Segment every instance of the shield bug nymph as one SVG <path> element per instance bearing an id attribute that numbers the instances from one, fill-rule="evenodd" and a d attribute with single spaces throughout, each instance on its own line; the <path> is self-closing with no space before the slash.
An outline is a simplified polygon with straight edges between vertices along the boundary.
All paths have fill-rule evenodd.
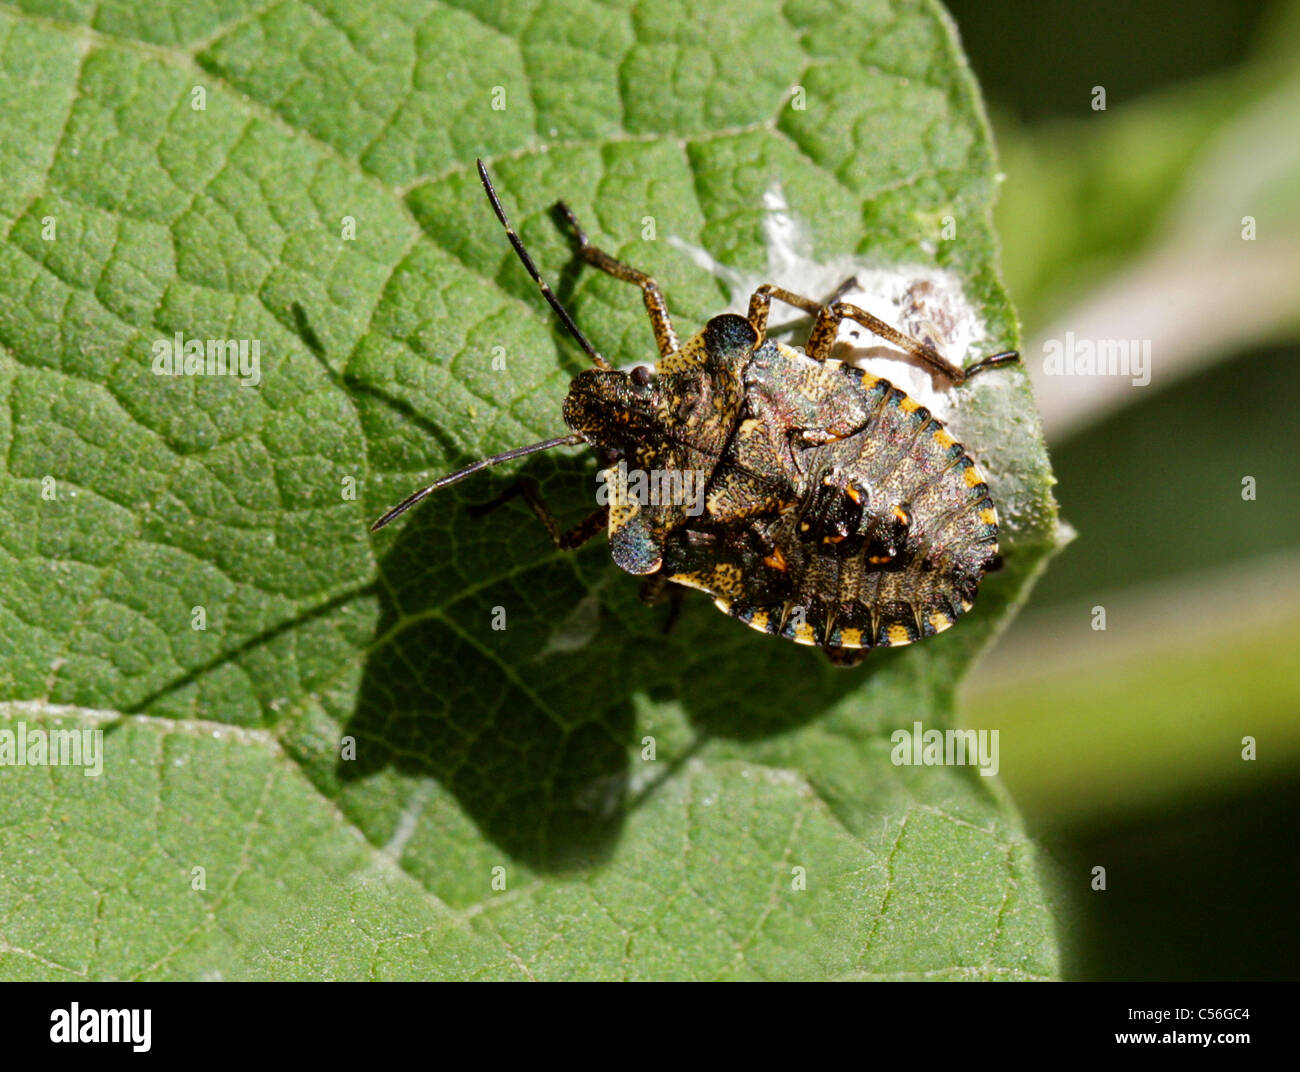
<path id="1" fill-rule="evenodd" d="M 701 589 L 721 610 L 757 630 L 823 649 L 836 665 L 853 665 L 873 647 L 899 646 L 945 630 L 971 606 L 983 574 L 999 560 L 997 512 L 979 468 L 936 417 L 891 383 L 831 358 L 842 322 L 857 323 L 953 384 L 1019 359 L 1013 350 L 992 354 L 964 369 L 870 313 L 834 297 L 823 303 L 768 284 L 754 290 L 746 316 L 717 315 L 687 342 L 680 344 L 657 283 L 591 244 L 570 209 L 559 203 L 582 261 L 641 289 L 660 357 L 654 366 L 619 372 L 597 351 L 543 279 L 501 205 L 484 164 L 477 162 L 485 192 L 519 259 L 565 327 L 593 362 L 572 380 L 562 411 L 570 433 L 480 460 L 412 494 L 370 526 L 379 530 L 434 491 L 488 467 L 561 445 L 588 444 L 598 450 L 605 500 L 591 515 L 569 530 L 562 530 L 532 481 L 519 480 L 486 507 L 521 494 L 560 549 L 575 549 L 607 529 L 613 559 L 624 571 L 647 578 L 642 595 L 651 601 L 669 585 Z M 804 353 L 766 337 L 772 300 L 792 305 L 814 318 Z M 700 502 L 643 494 L 631 477 L 648 473 L 699 476 Z"/>

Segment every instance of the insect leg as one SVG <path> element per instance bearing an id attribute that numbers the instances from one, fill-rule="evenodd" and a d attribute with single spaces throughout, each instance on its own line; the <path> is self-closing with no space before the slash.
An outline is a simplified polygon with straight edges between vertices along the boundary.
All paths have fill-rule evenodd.
<path id="1" fill-rule="evenodd" d="M 668 586 L 667 580 L 661 569 L 645 577 L 640 586 L 638 594 L 641 601 L 647 605 L 652 607 L 665 599 Z"/>
<path id="2" fill-rule="evenodd" d="M 572 210 L 561 200 L 555 207 L 566 219 L 573 233 L 579 255 L 585 262 L 618 279 L 632 283 L 641 288 L 660 356 L 666 356 L 679 350 L 679 341 L 666 306 L 665 300 L 656 282 L 649 276 L 623 263 L 591 244 Z"/>
<path id="3" fill-rule="evenodd" d="M 823 301 L 818 302 L 800 297 L 795 302 L 784 296 L 787 292 L 776 293 L 781 289 L 771 285 L 765 285 L 752 295 L 748 318 L 764 337 L 767 333 L 767 316 L 771 298 L 775 297 L 793 305 L 808 314 L 783 323 L 771 330 L 771 334 L 784 334 L 805 325 L 811 317 L 815 317 L 822 308 L 838 301 L 851 291 L 860 288 L 860 283 L 855 275 L 844 279 Z"/>
<path id="4" fill-rule="evenodd" d="M 846 294 L 853 290 L 858 289 L 861 285 L 856 276 L 850 276 L 838 285 L 824 303 L 826 305 L 831 305 L 842 299 Z"/>
<path id="5" fill-rule="evenodd" d="M 1017 362 L 1020 356 L 1012 350 L 984 357 L 967 369 L 951 363 L 930 346 L 898 330 L 877 317 L 854 305 L 839 300 L 819 311 L 806 347 L 807 356 L 817 360 L 824 360 L 829 357 L 836 341 L 841 323 L 846 319 L 851 320 L 893 344 L 958 385 L 975 374 L 992 367 Z"/>
<path id="6" fill-rule="evenodd" d="M 643 603 L 653 606 L 665 600 L 671 602 L 669 612 L 661 629 L 662 633 L 666 635 L 671 632 L 679 616 L 682 601 L 686 592 L 682 586 L 669 582 L 661 570 L 646 577 L 639 589 L 639 597 Z"/>
<path id="7" fill-rule="evenodd" d="M 772 298 L 776 299 L 813 315 L 819 315 L 824 308 L 823 303 L 793 293 L 771 284 L 763 284 L 755 290 L 751 296 L 747 318 L 759 334 L 761 340 L 766 337 L 767 324 Z"/>
<path id="8" fill-rule="evenodd" d="M 605 529 L 608 517 L 608 507 L 599 508 L 581 522 L 567 531 L 561 531 L 556 518 L 542 498 L 536 481 L 529 478 L 521 478 L 498 495 L 489 501 L 469 507 L 468 512 L 473 516 L 481 516 L 518 496 L 522 496 L 544 527 L 557 547 L 562 550 L 573 550 L 586 543 Z"/>

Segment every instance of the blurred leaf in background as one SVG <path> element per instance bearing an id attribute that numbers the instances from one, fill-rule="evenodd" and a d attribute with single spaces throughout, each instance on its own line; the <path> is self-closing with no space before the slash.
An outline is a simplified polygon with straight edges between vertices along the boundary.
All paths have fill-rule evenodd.
<path id="1" fill-rule="evenodd" d="M 1300 4 L 1000 5 L 997 13 L 959 1 L 952 8 L 993 107 L 1005 183 L 997 214 L 1009 286 L 1025 321 L 1026 348 L 1060 483 L 1062 513 L 1080 533 L 1036 592 L 1030 607 L 970 679 L 963 697 L 967 720 L 1003 729 L 1004 778 L 1033 828 L 1048 839 L 1079 910 L 1068 954 L 1070 973 L 1090 977 L 1291 977 L 1300 958 L 1290 905 L 1300 896 L 1295 851 L 1300 793 L 1300 508 L 1294 462 L 1300 355 Z M 1081 339 L 1149 339 L 1153 362 L 1149 387 L 1124 378 L 1044 375 L 1044 345 L 1068 332 Z M 1108 891 L 1091 890 L 1091 868 L 1109 866 Z M 1098 85 L 1108 90 L 1104 112 L 1090 107 Z M 1243 759 L 1246 738 L 1256 741 L 1256 759 Z"/>

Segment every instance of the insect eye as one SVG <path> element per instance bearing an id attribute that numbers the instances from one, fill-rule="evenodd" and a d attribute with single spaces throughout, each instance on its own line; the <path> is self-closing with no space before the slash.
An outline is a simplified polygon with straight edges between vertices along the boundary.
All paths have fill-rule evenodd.
<path id="1" fill-rule="evenodd" d="M 633 383 L 638 386 L 643 387 L 648 386 L 651 382 L 653 374 L 649 367 L 641 365 L 633 368 L 630 374 Z"/>

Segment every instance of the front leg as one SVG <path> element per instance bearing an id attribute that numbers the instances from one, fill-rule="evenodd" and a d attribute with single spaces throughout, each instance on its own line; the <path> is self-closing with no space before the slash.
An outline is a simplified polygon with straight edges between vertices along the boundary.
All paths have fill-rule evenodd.
<path id="1" fill-rule="evenodd" d="M 770 306 L 773 299 L 781 301 L 814 317 L 819 314 L 824 307 L 838 302 L 845 294 L 859 286 L 856 276 L 851 276 L 840 283 L 824 301 L 818 301 L 798 295 L 772 284 L 765 284 L 758 287 L 751 296 L 747 317 L 758 332 L 760 341 L 767 337 Z M 797 318 L 776 327 L 775 332 L 781 334 L 804 322 L 804 318 Z"/>
<path id="2" fill-rule="evenodd" d="M 752 293 L 748 310 L 747 318 L 758 333 L 760 341 L 766 338 L 771 302 L 776 299 L 812 315 L 816 315 L 824 308 L 823 303 L 798 295 L 772 284 L 763 284 Z"/>
<path id="3" fill-rule="evenodd" d="M 838 301 L 821 309 L 814 324 L 807 346 L 807 355 L 817 361 L 825 361 L 831 356 L 842 322 L 846 319 L 854 321 L 879 337 L 892 343 L 953 383 L 960 384 L 974 375 L 989 368 L 1019 362 L 1019 354 L 1014 351 L 1006 351 L 984 357 L 966 369 L 951 363 L 926 343 L 907 335 L 866 311 L 849 303 Z"/>

